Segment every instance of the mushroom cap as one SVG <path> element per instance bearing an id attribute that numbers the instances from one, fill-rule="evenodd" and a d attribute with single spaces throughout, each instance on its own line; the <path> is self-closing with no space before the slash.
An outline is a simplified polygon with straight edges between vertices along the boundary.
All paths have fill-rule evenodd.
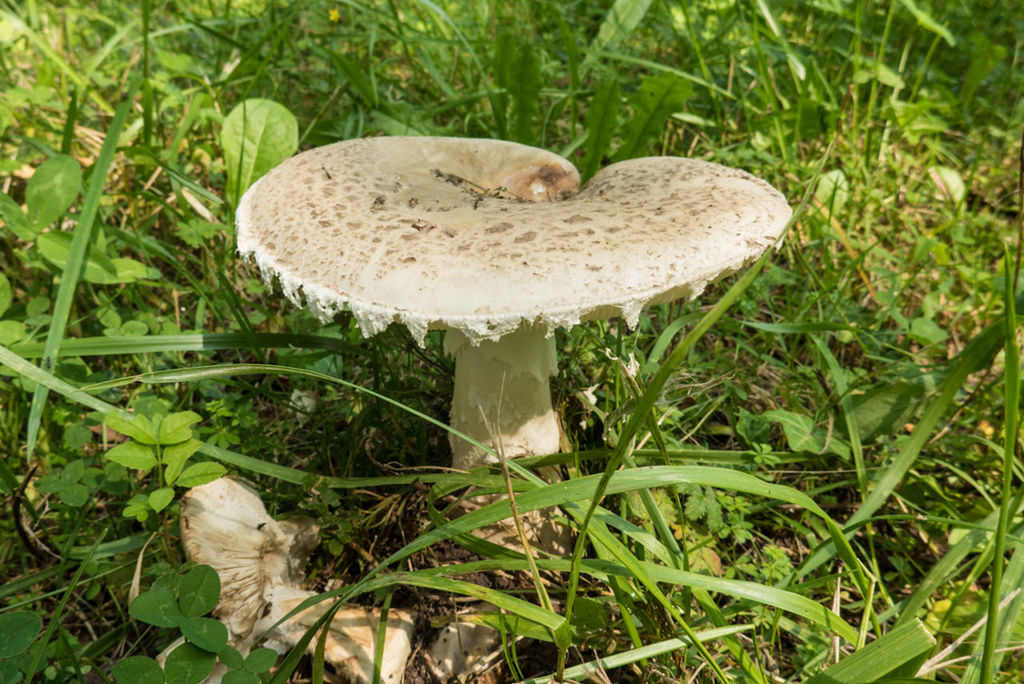
<path id="1" fill-rule="evenodd" d="M 571 163 L 551 153 L 511 142 L 478 139 L 391 137 L 343 141 L 297 154 L 266 174 L 243 195 L 236 216 L 239 252 L 254 259 L 266 279 L 277 276 L 288 299 L 298 302 L 301 294 L 315 314 L 326 320 L 345 307 L 351 310 L 365 335 L 375 334 L 397 320 L 420 342 L 428 329 L 459 329 L 473 342 L 498 339 L 526 322 L 553 328 L 620 314 L 633 327 L 644 305 L 697 296 L 712 280 L 739 269 L 778 242 L 792 212 L 784 197 L 767 183 L 743 171 L 692 159 L 657 156 L 608 165 L 578 192 L 579 175 Z"/>
<path id="2" fill-rule="evenodd" d="M 192 489 L 182 498 L 181 533 L 186 555 L 190 560 L 212 566 L 221 578 L 221 596 L 213 614 L 225 622 L 233 637 L 244 639 L 252 635 L 257 621 L 266 613 L 271 590 L 278 585 L 295 585 L 302 581 L 305 562 L 316 543 L 317 527 L 312 519 L 303 517 L 277 521 L 270 517 L 258 496 L 252 489 L 229 477 L 224 477 Z"/>

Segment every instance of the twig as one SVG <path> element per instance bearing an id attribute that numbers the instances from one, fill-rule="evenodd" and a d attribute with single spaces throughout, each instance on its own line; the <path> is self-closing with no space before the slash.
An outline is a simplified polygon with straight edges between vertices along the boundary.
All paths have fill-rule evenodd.
<path id="1" fill-rule="evenodd" d="M 28 530 L 21 514 L 22 503 L 26 489 L 38 467 L 37 465 L 33 465 L 17 489 L 12 496 L 12 513 L 16 530 L 24 546 L 37 558 L 41 560 L 59 559 L 60 555 L 43 539 L 38 535 Z"/>

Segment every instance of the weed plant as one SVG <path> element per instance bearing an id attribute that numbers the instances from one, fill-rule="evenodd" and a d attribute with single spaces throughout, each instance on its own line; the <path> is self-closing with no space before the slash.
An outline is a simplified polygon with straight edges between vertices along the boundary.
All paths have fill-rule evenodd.
<path id="1" fill-rule="evenodd" d="M 899 0 L 554 2 L 179 0 L 128 2 L 4 0 L 0 3 L 0 497 L 0 681 L 120 681 L 161 676 L 148 661 L 201 614 L 168 622 L 129 604 L 135 594 L 172 597 L 188 576 L 178 541 L 178 496 L 188 488 L 228 471 L 255 484 L 273 514 L 302 510 L 317 516 L 323 532 L 309 581 L 327 597 L 450 613 L 453 595 L 482 597 L 489 607 L 473 617 L 504 632 L 503 680 L 848 682 L 924 680 L 970 682 L 1020 681 L 1024 662 L 1022 499 L 1017 413 L 1019 404 L 1020 133 L 1024 124 L 1024 16 L 1012 2 Z M 522 555 L 482 544 L 468 533 L 511 512 L 506 502 L 445 523 L 443 509 L 471 483 L 504 488 L 500 475 L 448 473 L 445 422 L 453 370 L 433 332 L 421 349 L 398 326 L 367 340 L 344 314 L 325 327 L 263 284 L 234 251 L 233 203 L 254 178 L 295 149 L 378 134 L 499 137 L 545 147 L 573 159 L 587 178 L 607 162 L 652 154 L 691 156 L 747 169 L 781 189 L 798 209 L 780 250 L 695 300 L 650 309 L 634 331 L 613 320 L 557 333 L 562 366 L 552 388 L 567 439 L 564 453 L 524 461 L 514 472 L 519 512 L 540 507 L 588 537 L 576 556 L 536 560 L 551 603 L 539 601 L 530 579 L 503 585 L 494 578 L 529 576 Z M 240 682 L 323 675 L 322 663 L 297 651 L 276 664 L 221 654 Z M 194 637 L 192 661 L 167 663 L 168 681 L 201 681 L 220 641 Z M 529 472 L 554 463 L 569 485 L 546 489 Z M 244 110 L 259 120 L 263 138 L 236 127 Z"/>

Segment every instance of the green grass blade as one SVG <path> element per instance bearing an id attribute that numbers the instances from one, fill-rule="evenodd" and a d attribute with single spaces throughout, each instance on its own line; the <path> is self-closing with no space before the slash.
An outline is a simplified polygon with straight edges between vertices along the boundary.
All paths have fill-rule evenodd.
<path id="1" fill-rule="evenodd" d="M 173 181 L 181 185 L 195 195 L 204 199 L 214 204 L 222 204 L 224 201 L 220 196 L 201 185 L 180 171 L 149 149 L 140 150 L 156 165 L 160 167 L 167 176 Z"/>
<path id="2" fill-rule="evenodd" d="M 89 186 L 72 240 L 69 256 L 63 270 L 47 336 L 43 357 L 44 368 L 52 368 L 58 357 L 72 303 L 87 256 L 97 213 L 109 170 L 115 154 L 119 137 L 131 108 L 139 81 L 133 78 L 115 113 L 97 160 L 93 168 Z M 31 458 L 37 438 L 47 395 L 46 387 L 37 387 L 32 399 L 27 430 L 27 453 Z"/>
<path id="3" fill-rule="evenodd" d="M 347 55 L 329 50 L 328 54 L 335 67 L 341 75 L 353 88 L 368 108 L 374 108 L 380 105 L 379 96 L 370 79 L 365 73 L 363 68 Z"/>
<path id="4" fill-rule="evenodd" d="M 833 532 L 834 537 L 841 539 L 842 535 L 837 523 L 808 495 L 791 487 L 770 483 L 752 475 L 730 469 L 705 466 L 653 466 L 649 467 L 617 471 L 608 478 L 602 493 L 609 495 L 649 488 L 693 484 L 740 492 L 770 500 L 776 500 L 800 506 L 821 519 Z M 604 475 L 592 475 L 542 486 L 517 496 L 517 507 L 522 512 L 580 501 L 591 501 L 605 480 Z M 508 516 L 508 503 L 499 501 L 480 508 L 421 536 L 389 557 L 383 564 L 389 565 L 433 544 L 480 527 L 494 523 Z M 845 552 L 852 555 L 852 550 Z"/>
<path id="5" fill-rule="evenodd" d="M 770 606 L 804 618 L 825 628 L 851 643 L 855 643 L 857 639 L 857 630 L 829 609 L 808 598 L 794 592 L 750 581 L 729 579 L 677 569 L 646 561 L 636 561 L 636 565 L 658 583 L 695 587 L 741 600 L 748 600 L 760 605 Z M 525 560 L 495 560 L 479 561 L 427 569 L 418 572 L 434 575 L 457 575 L 501 570 L 516 571 L 529 569 Z M 628 578 L 633 577 L 633 569 L 616 562 L 596 559 L 584 559 L 583 564 L 584 571 L 591 576 L 603 578 L 610 575 Z M 569 562 L 566 558 L 536 561 L 542 569 L 560 572 L 568 570 Z"/>
<path id="6" fill-rule="evenodd" d="M 183 333 L 164 335 L 94 337 L 65 339 L 61 345 L 61 356 L 105 356 L 109 355 L 251 349 L 290 348 L 320 349 L 342 353 L 352 351 L 351 346 L 339 338 L 310 334 L 272 333 Z M 25 358 L 38 358 L 44 354 L 45 347 L 44 343 L 20 343 L 10 346 L 11 351 Z"/>
<path id="7" fill-rule="evenodd" d="M 600 167 L 602 159 L 608 152 L 613 135 L 618 125 L 618 111 L 621 105 L 621 96 L 619 82 L 614 77 L 600 82 L 590 101 L 584 121 L 587 137 L 583 145 L 585 155 L 580 170 L 581 180 L 584 182 L 594 175 Z"/>
<path id="8" fill-rule="evenodd" d="M 846 427 L 854 460 L 858 484 L 861 494 L 862 500 L 868 496 L 867 472 L 865 465 L 863 450 L 858 422 L 850 393 L 845 370 L 840 365 L 837 359 L 825 343 L 817 336 L 811 334 L 810 339 L 817 349 L 821 358 L 825 361 L 830 373 Z"/>
<path id="9" fill-rule="evenodd" d="M 1010 504 L 1013 488 L 1014 469 L 1018 447 L 1019 426 L 1018 419 L 1020 396 L 1020 356 L 1017 341 L 1018 322 L 1016 316 L 1014 290 L 1016 282 L 1015 271 L 1008 246 L 1004 246 L 1004 358 L 1005 367 L 1003 375 L 1004 391 L 1004 436 L 1001 492 L 997 528 L 993 542 L 994 552 L 991 560 L 989 602 L 981 665 L 980 682 L 994 681 L 994 664 L 999 628 L 1000 604 L 1003 598 L 1003 584 L 1002 580 L 1006 539 L 1011 513 Z"/>
<path id="10" fill-rule="evenodd" d="M 964 561 L 970 553 L 990 535 L 997 524 L 998 511 L 994 511 L 978 522 L 978 527 L 967 531 L 959 540 L 948 549 L 939 561 L 935 563 L 919 584 L 916 590 L 905 603 L 895 624 L 898 626 L 912 621 L 935 592 L 961 569 Z"/>
<path id="11" fill-rule="evenodd" d="M 990 596 L 995 595 L 998 601 L 994 632 L 996 648 L 988 664 L 992 673 L 998 672 L 1007 652 L 1003 646 L 1014 643 L 1014 637 L 1024 600 L 1024 545 L 1015 542 L 1012 546 L 1013 554 L 1002 577 L 999 592 L 990 590 Z M 983 671 L 986 664 L 982 655 L 989 642 L 987 638 L 977 642 L 973 658 L 969 660 L 959 684 L 979 684 L 992 679 L 984 679 Z M 988 620 L 992 621 L 992 614 L 988 613 Z"/>
<path id="12" fill-rule="evenodd" d="M 0 12 L 0 19 L 4 20 L 17 31 L 26 36 L 29 40 L 50 63 L 54 65 L 64 74 L 67 79 L 83 92 L 88 92 L 93 101 L 108 115 L 114 113 L 114 109 L 102 96 L 98 89 L 93 87 L 82 75 L 79 69 L 73 67 L 52 47 L 48 41 L 35 30 L 16 15 L 8 12 Z"/>
<path id="13" fill-rule="evenodd" d="M 535 120 L 539 111 L 539 101 L 542 84 L 541 66 L 536 47 L 524 42 L 515 51 L 514 77 L 510 79 L 507 88 L 511 100 L 512 116 L 512 135 L 514 140 L 527 144 L 535 144 L 539 141 L 535 132 Z"/>
<path id="14" fill-rule="evenodd" d="M 368 592 L 390 587 L 413 586 L 472 597 L 486 602 L 496 607 L 547 628 L 552 631 L 563 629 L 564 617 L 528 601 L 520 599 L 503 592 L 469 582 L 414 572 L 395 572 L 381 575 L 366 583 L 362 589 Z"/>
<path id="15" fill-rule="evenodd" d="M 600 676 L 600 673 L 679 651 L 693 645 L 686 641 L 679 639 L 668 639 L 618 653 L 565 669 L 563 677 L 567 681 L 589 681 L 588 675 Z M 749 624 L 729 627 L 718 628 L 696 632 L 697 639 L 703 642 L 714 641 L 753 629 Z M 548 676 L 525 679 L 522 684 L 548 684 L 552 679 Z"/>
<path id="16" fill-rule="evenodd" d="M 903 664 L 920 655 L 934 646 L 935 640 L 920 621 L 915 621 L 896 628 L 830 667 L 826 671 L 806 680 L 806 684 L 869 684 L 880 680 Z"/>
<path id="17" fill-rule="evenodd" d="M 660 137 L 666 121 L 671 115 L 683 109 L 686 101 L 692 94 L 693 90 L 689 82 L 667 72 L 663 72 L 644 78 L 639 87 L 629 100 L 632 111 L 631 117 L 624 122 L 620 135 L 622 142 L 620 146 L 611 157 L 612 161 L 620 161 L 642 156 L 649 142 Z"/>
<path id="18" fill-rule="evenodd" d="M 69 600 L 74 594 L 85 571 L 92 557 L 91 551 L 78 566 L 75 573 L 61 597 L 57 605 L 48 617 L 48 623 L 47 628 L 38 644 L 24 677 L 26 683 L 31 682 L 49 645 L 51 639 L 63 620 L 64 612 Z M 105 529 L 100 531 L 93 547 L 93 551 L 100 546 L 107 532 Z"/>
<path id="19" fill-rule="evenodd" d="M 60 379 L 48 372 L 30 363 L 26 360 L 10 351 L 7 347 L 0 345 L 0 363 L 9 368 L 19 375 L 49 390 L 55 391 L 66 398 L 95 410 L 104 412 L 117 409 L 114 406 Z"/>
<path id="20" fill-rule="evenodd" d="M 0 363 L 39 386 L 58 393 L 70 400 L 102 413 L 118 410 L 117 407 L 90 394 L 86 391 L 69 384 L 18 356 L 5 347 L 0 346 Z M 244 470 L 277 478 L 282 481 L 298 484 L 307 484 L 310 480 L 309 473 L 232 452 L 205 442 L 199 450 L 206 455 Z M 334 477 L 321 480 L 326 486 L 346 486 L 350 484 L 357 486 L 370 486 L 387 484 L 381 481 L 358 484 L 359 479 L 346 483 Z M 417 478 L 409 475 L 407 484 Z M 430 476 L 423 476 L 419 479 L 429 479 Z M 400 480 L 392 484 L 403 484 Z"/>
<path id="21" fill-rule="evenodd" d="M 894 460 L 875 484 L 867 499 L 846 523 L 852 525 L 868 520 L 885 502 L 900 483 L 915 461 L 941 419 L 952 405 L 964 382 L 970 374 L 988 365 L 1003 343 L 1004 321 L 999 321 L 982 330 L 953 360 L 946 375 L 939 388 L 938 395 L 929 405 Z M 800 570 L 800 576 L 805 576 L 827 561 L 834 553 L 833 545 L 826 545 L 807 558 Z"/>

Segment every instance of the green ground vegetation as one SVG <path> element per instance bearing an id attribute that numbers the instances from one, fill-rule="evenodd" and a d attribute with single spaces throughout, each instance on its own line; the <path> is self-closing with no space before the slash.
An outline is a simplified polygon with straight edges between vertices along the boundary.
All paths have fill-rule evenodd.
<path id="1" fill-rule="evenodd" d="M 147 0 L 143 2 L 0 0 L 0 498 L 0 681 L 106 681 L 161 677 L 150 659 L 183 631 L 193 634 L 190 658 L 168 663 L 168 681 L 198 681 L 220 647 L 215 628 L 195 637 L 216 596 L 202 570 L 186 568 L 178 538 L 179 495 L 227 471 L 254 483 L 274 515 L 302 510 L 319 518 L 323 541 L 311 561 L 310 585 L 364 603 L 452 605 L 445 596 L 480 593 L 463 578 L 526 577 L 516 586 L 492 585 L 479 619 L 504 630 L 507 678 L 633 681 L 865 682 L 878 680 L 1019 681 L 1024 668 L 1022 470 L 1017 429 L 1021 131 L 1024 126 L 1024 16 L 1011 2 L 906 0 L 508 1 Z M 452 368 L 434 332 L 421 349 L 398 327 L 366 340 L 344 314 L 326 326 L 285 301 L 234 253 L 233 203 L 253 179 L 292 151 L 344 139 L 378 134 L 499 137 L 548 148 L 575 161 L 586 178 L 607 162 L 652 154 L 684 155 L 744 168 L 780 188 L 798 209 L 783 246 L 751 273 L 720 282 L 694 301 L 651 308 L 634 331 L 613 320 L 558 332 L 561 367 L 552 389 L 567 437 L 566 452 L 524 465 L 559 464 L 571 486 L 555 492 L 516 472 L 519 509 L 543 508 L 588 536 L 574 557 L 525 559 L 469 537 L 486 513 L 444 524 L 442 511 L 468 485 L 465 477 L 443 471 Z M 224 651 L 237 682 L 323 675 L 316 657 L 246 660 Z M 166 624 L 144 606 L 182 600 L 193 597 L 190 616 Z M 254 140 L 238 127 L 243 110 L 272 134 Z M 503 489 L 501 475 L 476 474 L 472 482 Z M 536 597 L 531 571 L 543 577 L 549 600 Z M 133 580 L 149 599 L 130 610 Z M 553 655 L 537 664 L 526 653 L 542 646 Z"/>

